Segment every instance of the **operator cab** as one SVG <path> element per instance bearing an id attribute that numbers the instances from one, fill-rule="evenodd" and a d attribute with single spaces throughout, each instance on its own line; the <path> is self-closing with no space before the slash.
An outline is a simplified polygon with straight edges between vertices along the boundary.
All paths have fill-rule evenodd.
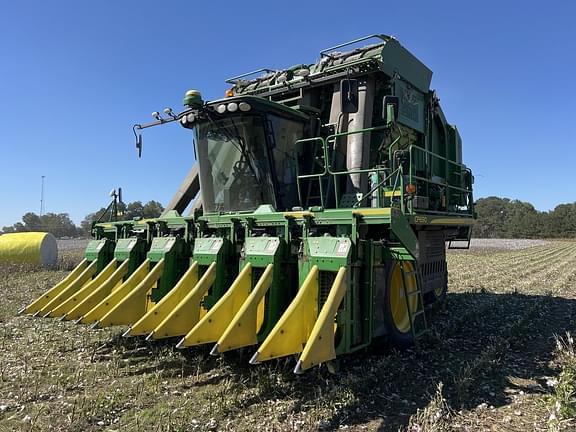
<path id="1" fill-rule="evenodd" d="M 306 124 L 310 121 L 308 116 L 296 110 L 261 98 L 250 96 L 240 96 L 213 101 L 182 117 L 180 123 L 187 128 L 193 128 L 195 132 L 195 150 L 199 168 L 200 187 L 202 192 L 204 213 L 246 211 L 253 211 L 263 204 L 270 204 L 278 211 L 290 209 L 298 204 L 298 195 L 296 185 L 296 151 L 294 143 L 304 137 Z"/>

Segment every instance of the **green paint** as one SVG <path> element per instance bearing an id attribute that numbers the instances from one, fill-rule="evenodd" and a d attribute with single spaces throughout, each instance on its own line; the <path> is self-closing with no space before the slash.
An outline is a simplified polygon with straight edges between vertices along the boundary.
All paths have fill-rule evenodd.
<path id="1" fill-rule="evenodd" d="M 254 288 L 267 265 L 273 264 L 272 283 L 265 297 L 265 306 L 264 321 L 258 335 L 259 342 L 263 340 L 272 329 L 295 294 L 296 275 L 297 269 L 295 260 L 287 252 L 287 246 L 285 240 L 279 237 L 247 237 L 245 241 L 240 262 L 241 269 L 249 262 L 252 266 L 252 288 Z"/>
<path id="2" fill-rule="evenodd" d="M 103 238 L 98 240 L 90 240 L 86 248 L 85 253 L 85 258 L 89 261 L 97 261 L 97 266 L 96 275 L 112 260 L 113 256 L 114 246 L 114 242 L 106 238 Z"/>
<path id="3" fill-rule="evenodd" d="M 187 248 L 184 240 L 178 237 L 157 237 L 152 240 L 150 249 L 147 255 L 153 265 L 164 258 L 164 269 L 160 278 L 157 283 L 155 288 L 152 289 L 151 298 L 153 302 L 157 302 L 172 289 L 188 267 L 188 257 L 186 253 Z"/>
<path id="4" fill-rule="evenodd" d="M 203 301 L 203 304 L 206 309 L 210 309 L 228 289 L 237 275 L 238 263 L 238 259 L 236 254 L 229 239 L 220 237 L 211 237 L 207 238 L 197 238 L 194 243 L 193 254 L 190 261 L 196 261 L 199 266 L 199 275 L 201 276 L 212 263 L 216 263 L 216 272 L 215 281 Z"/>
<path id="5" fill-rule="evenodd" d="M 128 260 L 129 263 L 125 279 L 129 276 L 139 267 L 146 257 L 146 243 L 143 239 L 137 238 L 128 238 L 124 239 L 119 239 L 114 250 L 114 258 L 120 262 Z"/>

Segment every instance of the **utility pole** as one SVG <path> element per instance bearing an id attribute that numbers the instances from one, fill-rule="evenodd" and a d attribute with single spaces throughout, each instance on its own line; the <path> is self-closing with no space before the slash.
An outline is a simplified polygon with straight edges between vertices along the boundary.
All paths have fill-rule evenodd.
<path id="1" fill-rule="evenodd" d="M 44 181 L 45 177 L 43 174 L 41 177 L 41 189 L 40 208 L 40 215 L 38 216 L 42 216 L 44 211 Z"/>

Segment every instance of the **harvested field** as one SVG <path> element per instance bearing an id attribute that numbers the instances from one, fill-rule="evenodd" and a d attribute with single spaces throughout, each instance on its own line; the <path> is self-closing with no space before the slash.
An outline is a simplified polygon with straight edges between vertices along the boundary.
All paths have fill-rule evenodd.
<path id="1" fill-rule="evenodd" d="M 66 270 L 50 271 L 12 267 L 0 267 L 0 290 L 3 300 L 0 310 L 0 431 L 129 431 L 282 430 L 479 431 L 576 430 L 576 348 L 567 331 L 576 334 L 576 242 L 547 242 L 522 248 L 496 241 L 488 246 L 449 253 L 450 287 L 446 302 L 428 311 L 432 331 L 414 348 L 405 352 L 376 349 L 341 359 L 337 376 L 320 367 L 302 376 L 292 375 L 293 360 L 269 362 L 255 367 L 247 364 L 253 349 L 220 357 L 209 356 L 209 348 L 182 352 L 173 348 L 174 342 L 149 344 L 140 339 L 122 339 L 120 328 L 93 330 L 66 322 L 15 315 L 18 310 L 65 276 Z M 77 260 L 78 252 L 64 251 L 63 264 Z"/>
<path id="2" fill-rule="evenodd" d="M 529 248 L 527 247 L 539 246 L 547 244 L 547 240 L 531 239 L 471 239 L 470 248 L 476 250 L 515 250 Z"/>

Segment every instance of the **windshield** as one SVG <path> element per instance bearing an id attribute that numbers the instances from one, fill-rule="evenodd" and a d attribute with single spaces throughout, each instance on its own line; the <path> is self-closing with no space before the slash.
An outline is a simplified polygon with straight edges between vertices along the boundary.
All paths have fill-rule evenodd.
<path id="1" fill-rule="evenodd" d="M 203 122 L 196 126 L 196 142 L 197 156 L 200 166 L 200 183 L 202 194 L 204 212 L 233 211 L 248 211 L 255 210 L 260 204 L 268 204 L 275 205 L 269 166 L 266 153 L 266 139 L 264 123 L 261 116 L 255 115 L 249 116 L 245 115 Z"/>
<path id="2" fill-rule="evenodd" d="M 302 122 L 298 122 L 274 115 L 268 115 L 268 126 L 271 130 L 271 134 L 273 141 L 271 148 L 274 172 L 276 181 L 276 189 L 278 201 L 281 210 L 289 210 L 296 206 L 299 206 L 298 197 L 298 190 L 296 184 L 296 149 L 295 144 L 297 140 L 303 138 L 304 125 Z"/>

